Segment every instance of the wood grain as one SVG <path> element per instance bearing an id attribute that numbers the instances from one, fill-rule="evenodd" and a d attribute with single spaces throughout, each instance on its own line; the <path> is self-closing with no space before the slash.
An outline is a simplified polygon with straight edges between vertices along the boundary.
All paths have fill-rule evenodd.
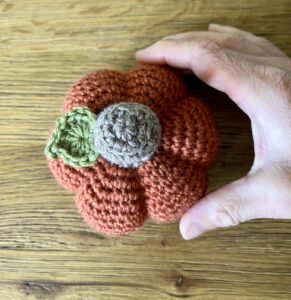
<path id="1" fill-rule="evenodd" d="M 124 238 L 111 239 L 103 238 L 86 227 L 75 208 L 73 195 L 58 187 L 48 170 L 43 152 L 49 129 L 60 112 L 64 94 L 74 81 L 95 69 L 106 68 L 125 71 L 135 65 L 134 52 L 166 35 L 191 30 L 205 30 L 209 22 L 217 22 L 240 27 L 270 39 L 290 55 L 291 2 L 286 0 L 242 1 L 221 0 L 171 1 L 167 0 L 147 1 L 140 0 L 56 1 L 27 0 L 22 1 L 0 1 L 0 158 L 0 299 L 8 300 L 13 299 L 169 299 L 291 299 L 291 222 L 262 220 L 249 222 L 234 228 L 214 231 L 190 242 L 182 241 L 176 223 L 165 226 L 149 223 L 135 234 Z M 210 191 L 243 175 L 251 165 L 253 154 L 249 120 L 223 94 L 207 89 L 209 105 L 214 112 L 220 132 L 222 145 L 219 160 L 210 172 Z M 189 84 L 197 90 L 205 89 L 201 83 L 189 80 Z"/>

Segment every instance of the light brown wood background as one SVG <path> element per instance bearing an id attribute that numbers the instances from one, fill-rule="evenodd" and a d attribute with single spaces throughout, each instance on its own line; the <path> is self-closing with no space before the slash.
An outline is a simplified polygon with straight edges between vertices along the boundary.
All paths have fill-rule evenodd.
<path id="1" fill-rule="evenodd" d="M 239 1 L 227 0 L 168 1 L 118 0 L 78 1 L 62 0 L 54 1 L 32 0 L 6 1 L 0 0 L 0 160 L 0 299 L 66 299 L 70 300 L 121 299 L 257 299 L 291 299 L 291 221 L 253 221 L 231 229 L 217 230 L 190 242 L 183 241 L 179 235 L 178 223 L 165 226 L 148 223 L 134 235 L 118 239 L 104 238 L 90 230 L 76 211 L 73 195 L 65 191 L 57 185 L 48 170 L 43 152 L 48 131 L 59 114 L 64 95 L 75 80 L 96 69 L 105 68 L 125 71 L 135 65 L 134 52 L 166 35 L 191 30 L 205 30 L 209 22 L 216 22 L 240 27 L 270 39 L 291 55 L 291 1 L 277 0 L 258 1 L 254 0 Z M 252 143 L 249 120 L 223 95 L 208 89 L 208 103 L 214 112 L 219 128 L 222 146 L 219 160 L 210 172 L 210 191 L 244 174 L 252 163 Z M 202 88 L 200 84 L 190 81 L 196 90 Z"/>

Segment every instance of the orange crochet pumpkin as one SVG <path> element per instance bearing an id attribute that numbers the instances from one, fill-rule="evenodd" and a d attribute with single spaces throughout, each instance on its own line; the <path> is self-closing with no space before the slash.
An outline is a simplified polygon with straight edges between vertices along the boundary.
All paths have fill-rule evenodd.
<path id="1" fill-rule="evenodd" d="M 167 67 L 148 65 L 141 65 L 125 74 L 107 70 L 91 73 L 76 83 L 65 97 L 64 108 L 67 118 L 58 121 L 59 130 L 54 132 L 47 147 L 49 168 L 59 183 L 65 188 L 76 193 L 76 203 L 79 211 L 90 226 L 99 232 L 109 235 L 123 235 L 135 231 L 149 218 L 159 222 L 166 222 L 178 220 L 183 213 L 205 195 L 207 187 L 207 169 L 216 159 L 218 148 L 218 139 L 212 116 L 204 104 L 189 93 L 180 77 Z M 99 121 L 100 132 L 92 124 Z M 112 110 L 105 116 L 102 115 L 108 107 Z M 138 109 L 132 113 L 132 106 Z M 134 159 L 138 152 L 138 161 Z M 117 108 L 113 105 L 123 104 Z"/>

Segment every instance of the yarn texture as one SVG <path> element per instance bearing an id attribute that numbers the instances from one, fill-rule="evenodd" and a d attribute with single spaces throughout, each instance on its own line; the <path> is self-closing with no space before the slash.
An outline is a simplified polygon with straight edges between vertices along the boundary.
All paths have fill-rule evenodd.
<path id="1" fill-rule="evenodd" d="M 85 220 L 92 228 L 105 235 L 115 236 L 128 234 L 138 229 L 149 219 L 161 223 L 178 220 L 189 208 L 205 195 L 208 183 L 207 169 L 215 161 L 218 151 L 218 136 L 212 115 L 202 100 L 190 94 L 182 80 L 176 73 L 167 67 L 151 65 L 140 65 L 127 73 L 105 70 L 94 72 L 79 80 L 69 91 L 64 101 L 65 120 L 58 121 L 56 128 L 49 141 L 46 150 L 49 168 L 60 185 L 76 194 L 76 206 Z M 67 117 L 72 113 L 79 117 Z"/>
<path id="2" fill-rule="evenodd" d="M 56 127 L 52 135 L 52 137 L 45 150 L 46 155 L 51 158 L 54 159 L 58 157 L 62 158 L 65 163 L 75 167 L 86 167 L 91 166 L 94 164 L 98 154 L 95 152 L 92 135 L 96 119 L 95 114 L 91 113 L 89 109 L 85 108 L 78 108 L 73 111 L 58 119 Z"/>
<path id="3" fill-rule="evenodd" d="M 136 167 L 140 165 L 144 162 L 150 159 L 159 146 L 161 139 L 161 128 L 158 119 L 152 110 L 143 104 L 126 102 L 122 102 L 110 106 L 102 111 L 98 116 L 94 132 L 94 136 L 95 150 L 102 155 L 102 157 L 114 164 L 116 164 L 121 167 L 130 168 Z"/>

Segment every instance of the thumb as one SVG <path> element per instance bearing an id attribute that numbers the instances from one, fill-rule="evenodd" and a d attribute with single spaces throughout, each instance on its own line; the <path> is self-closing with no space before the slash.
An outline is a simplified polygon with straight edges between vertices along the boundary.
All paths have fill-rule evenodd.
<path id="1" fill-rule="evenodd" d="M 217 228 L 233 226 L 245 221 L 258 218 L 291 218 L 290 191 L 287 191 L 284 184 L 281 179 L 266 175 L 265 171 L 261 170 L 256 173 L 249 175 L 229 184 L 210 194 L 196 204 L 182 216 L 180 223 L 180 231 L 183 238 L 187 240 L 194 238 L 206 232 Z"/>

